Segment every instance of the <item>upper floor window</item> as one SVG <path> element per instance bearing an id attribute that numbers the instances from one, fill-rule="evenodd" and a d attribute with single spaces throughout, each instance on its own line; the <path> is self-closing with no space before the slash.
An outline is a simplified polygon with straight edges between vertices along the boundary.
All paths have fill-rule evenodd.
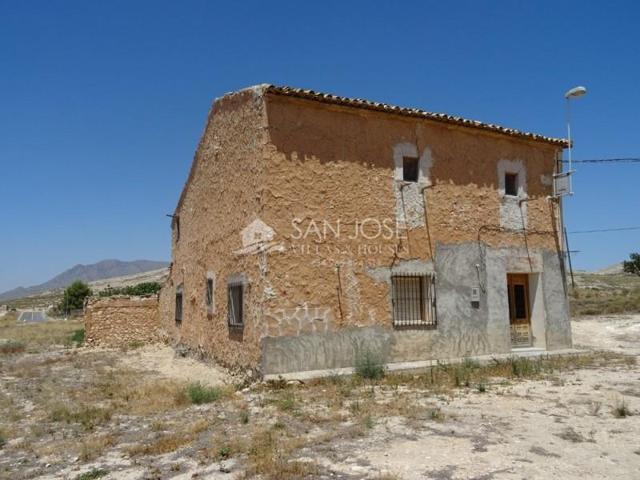
<path id="1" fill-rule="evenodd" d="M 505 189 L 505 195 L 512 196 L 518 196 L 518 173 L 510 173 L 506 172 L 504 181 Z"/>
<path id="2" fill-rule="evenodd" d="M 403 159 L 403 180 L 407 182 L 418 182 L 419 172 L 419 159 L 415 157 L 409 157 L 405 156 Z"/>

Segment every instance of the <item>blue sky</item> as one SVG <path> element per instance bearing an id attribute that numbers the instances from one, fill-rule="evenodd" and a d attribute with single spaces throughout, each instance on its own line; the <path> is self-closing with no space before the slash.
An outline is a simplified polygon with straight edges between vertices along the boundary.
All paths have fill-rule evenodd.
<path id="1" fill-rule="evenodd" d="M 285 84 L 449 113 L 555 136 L 565 136 L 563 93 L 571 86 L 585 84 L 590 94 L 574 103 L 575 158 L 640 157 L 640 43 L 637 36 L 640 8 L 637 2 L 505 2 L 491 1 L 431 2 L 336 1 L 314 2 L 226 2 L 227 6 L 209 1 L 39 1 L 19 2 L 0 0 L 0 153 L 1 179 L 0 290 L 38 283 L 77 263 L 90 263 L 107 258 L 132 259 L 170 259 L 169 218 L 181 191 L 213 97 L 257 83 Z M 576 195 L 565 203 L 568 230 L 640 225 L 640 197 L 637 192 L 640 164 L 612 164 L 580 167 L 573 184 Z M 573 259 L 576 267 L 593 269 L 619 261 L 640 248 L 640 231 L 571 236 L 571 248 L 580 251 Z"/>

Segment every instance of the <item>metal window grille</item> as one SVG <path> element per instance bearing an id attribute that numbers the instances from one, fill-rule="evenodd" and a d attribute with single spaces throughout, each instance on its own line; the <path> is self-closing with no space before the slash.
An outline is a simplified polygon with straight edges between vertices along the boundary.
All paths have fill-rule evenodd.
<path id="1" fill-rule="evenodd" d="M 243 309 L 243 287 L 242 283 L 237 285 L 229 285 L 228 290 L 228 323 L 230 328 L 241 328 L 244 326 Z"/>
<path id="2" fill-rule="evenodd" d="M 415 274 L 392 276 L 393 326 L 401 328 L 436 327 L 435 300 L 435 283 L 432 276 Z"/>
<path id="3" fill-rule="evenodd" d="M 180 324 L 182 322 L 183 314 L 183 294 L 181 289 L 177 291 L 176 290 L 175 301 L 175 320 L 176 324 Z"/>

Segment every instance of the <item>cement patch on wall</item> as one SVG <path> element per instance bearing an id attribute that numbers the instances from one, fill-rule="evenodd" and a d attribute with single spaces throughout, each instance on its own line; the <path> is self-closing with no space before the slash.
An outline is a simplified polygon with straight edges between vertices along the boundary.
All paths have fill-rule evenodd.
<path id="1" fill-rule="evenodd" d="M 532 251 L 519 247 L 491 248 L 475 242 L 454 245 L 436 245 L 435 264 L 422 260 L 401 261 L 392 269 L 388 267 L 368 268 L 366 273 L 378 282 L 389 282 L 393 273 L 431 273 L 435 271 L 437 323 L 436 328 L 401 330 L 381 326 L 344 329 L 332 332 L 317 330 L 315 335 L 307 330 L 299 335 L 265 338 L 262 342 L 262 373 L 269 374 L 354 367 L 359 353 L 368 349 L 387 363 L 440 359 L 446 360 L 470 356 L 510 353 L 512 349 L 510 330 L 507 282 L 507 273 L 524 273 L 530 275 L 530 300 L 533 346 L 553 350 L 571 347 L 571 332 L 560 264 L 556 252 L 536 250 Z M 478 287 L 481 293 L 479 302 L 472 301 L 471 290 Z"/>
<path id="2" fill-rule="evenodd" d="M 389 361 L 393 339 L 392 332 L 382 327 L 374 327 L 350 328 L 331 333 L 310 335 L 303 335 L 292 337 L 270 337 L 262 339 L 262 374 L 274 374 L 291 372 L 350 367 L 354 366 L 359 355 L 363 355 L 366 351 L 385 362 Z"/>
<path id="3" fill-rule="evenodd" d="M 419 157 L 416 145 L 406 142 L 395 145 L 393 150 L 394 168 L 394 190 L 396 201 L 396 220 L 398 224 L 409 229 L 421 227 L 425 226 L 425 216 L 424 218 L 425 204 L 423 189 L 431 185 L 429 176 L 432 163 L 431 151 L 426 147 Z M 403 162 L 405 157 L 418 158 L 418 182 L 403 182 Z"/>

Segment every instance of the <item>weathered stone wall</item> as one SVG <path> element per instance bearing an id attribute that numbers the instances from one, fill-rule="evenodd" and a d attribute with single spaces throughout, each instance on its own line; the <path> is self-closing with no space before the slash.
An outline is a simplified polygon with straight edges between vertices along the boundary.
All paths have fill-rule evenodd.
<path id="1" fill-rule="evenodd" d="M 249 367 L 257 365 L 260 356 L 259 339 L 255 332 L 261 313 L 260 304 L 264 286 L 257 256 L 238 254 L 242 249 L 241 230 L 260 214 L 262 206 L 260 191 L 264 183 L 264 149 L 266 145 L 266 119 L 263 99 L 259 90 L 249 89 L 215 101 L 195 156 L 189 177 L 176 211 L 180 219 L 180 238 L 174 227 L 172 243 L 172 269 L 160 295 L 161 327 L 174 344 L 180 344 L 209 355 L 222 364 L 232 367 Z M 227 325 L 227 282 L 241 274 L 246 281 L 244 310 L 246 326 L 243 331 L 230 332 Z M 180 325 L 175 322 L 175 292 L 180 285 L 183 289 L 183 320 Z M 212 309 L 206 305 L 206 284 L 209 277 L 215 277 Z"/>
<path id="2" fill-rule="evenodd" d="M 86 342 L 91 345 L 118 346 L 126 346 L 136 343 L 152 343 L 159 340 L 159 322 L 158 301 L 156 297 L 109 297 L 90 300 L 87 305 L 85 312 L 85 334 Z"/>

